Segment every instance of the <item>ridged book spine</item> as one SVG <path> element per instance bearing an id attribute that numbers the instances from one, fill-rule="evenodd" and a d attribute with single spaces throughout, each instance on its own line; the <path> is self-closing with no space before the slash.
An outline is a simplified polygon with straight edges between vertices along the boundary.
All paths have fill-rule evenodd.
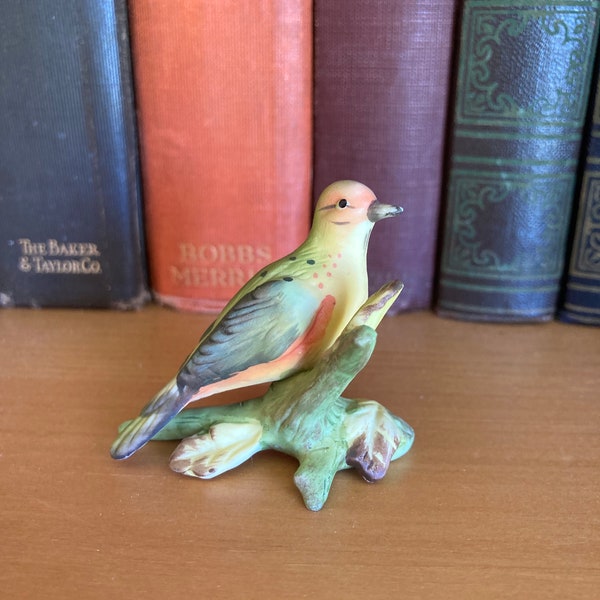
<path id="1" fill-rule="evenodd" d="M 595 96 L 589 131 L 589 137 L 586 150 L 577 207 L 574 231 L 563 299 L 559 316 L 562 321 L 590 325 L 600 326 L 600 76 L 596 85 Z"/>
<path id="2" fill-rule="evenodd" d="M 451 57 L 456 0 L 443 0 L 434 4 L 415 0 L 396 1 L 392 0 L 315 0 L 314 197 L 331 181 L 338 179 L 356 179 L 372 188 L 382 201 L 403 206 L 404 212 L 400 218 L 378 224 L 370 243 L 368 258 L 369 282 L 372 291 L 391 279 L 401 279 L 406 286 L 389 313 L 431 307 L 433 289 L 447 108 L 451 74 Z"/>
<path id="3" fill-rule="evenodd" d="M 125 0 L 98 2 L 90 0 L 50 0 L 42 2 L 4 1 L 0 23 L 0 242 L 0 306 L 50 306 L 129 308 L 141 306 L 149 297 L 146 278 L 134 104 Z"/>
<path id="4" fill-rule="evenodd" d="M 598 2 L 589 0 L 564 2 L 505 2 L 497 0 L 466 0 L 462 17 L 457 80 L 453 113 L 450 163 L 437 310 L 441 315 L 473 320 L 516 322 L 546 320 L 554 318 L 564 263 L 567 237 L 598 32 Z"/>
<path id="5" fill-rule="evenodd" d="M 233 3 L 220 0 L 190 0 L 182 3 L 169 0 L 131 0 L 130 7 L 135 82 L 138 111 L 151 286 L 158 301 L 179 309 L 207 312 L 219 310 L 251 276 L 263 266 L 295 248 L 306 237 L 310 223 L 311 121 L 312 17 L 310 0 L 241 0 Z"/>

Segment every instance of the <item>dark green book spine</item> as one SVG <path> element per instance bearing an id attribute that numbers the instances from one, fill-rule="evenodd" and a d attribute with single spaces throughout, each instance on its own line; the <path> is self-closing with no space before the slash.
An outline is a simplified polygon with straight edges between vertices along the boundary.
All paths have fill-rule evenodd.
<path id="1" fill-rule="evenodd" d="M 0 306 L 137 307 L 148 298 L 146 281 L 134 106 L 125 0 L 46 0 L 42 2 L 7 0 L 1 4 L 0 35 Z"/>
<path id="2" fill-rule="evenodd" d="M 559 314 L 560 321 L 592 325 L 600 325 L 600 77 L 596 85 L 595 98 L 590 125 L 589 136 L 576 212 L 574 232 L 563 300 Z"/>
<path id="3" fill-rule="evenodd" d="M 449 171 L 437 307 L 441 315 L 473 320 L 498 321 L 548 320 L 554 317 L 562 273 L 583 128 L 587 109 L 598 31 L 599 6 L 597 1 L 519 2 L 468 0 L 464 3 L 451 136 Z"/>

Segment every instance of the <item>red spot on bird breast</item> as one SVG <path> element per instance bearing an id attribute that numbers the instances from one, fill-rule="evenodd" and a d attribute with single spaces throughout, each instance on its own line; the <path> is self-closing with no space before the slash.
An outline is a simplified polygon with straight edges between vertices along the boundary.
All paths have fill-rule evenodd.
<path id="1" fill-rule="evenodd" d="M 323 336 L 328 325 L 336 303 L 335 298 L 331 295 L 327 295 L 323 300 L 320 305 L 313 320 L 306 333 L 303 340 L 303 345 L 310 346 L 318 342 Z"/>

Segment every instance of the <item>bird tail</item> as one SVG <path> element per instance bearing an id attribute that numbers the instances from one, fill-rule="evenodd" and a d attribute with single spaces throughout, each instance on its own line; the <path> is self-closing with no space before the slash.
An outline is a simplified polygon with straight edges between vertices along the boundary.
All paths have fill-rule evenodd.
<path id="1" fill-rule="evenodd" d="M 116 459 L 126 459 L 149 441 L 155 435 L 187 404 L 187 399 L 182 396 L 175 380 L 172 380 L 145 406 L 138 417 L 124 424 L 120 429 L 119 434 L 112 446 L 110 452 L 112 457 Z"/>

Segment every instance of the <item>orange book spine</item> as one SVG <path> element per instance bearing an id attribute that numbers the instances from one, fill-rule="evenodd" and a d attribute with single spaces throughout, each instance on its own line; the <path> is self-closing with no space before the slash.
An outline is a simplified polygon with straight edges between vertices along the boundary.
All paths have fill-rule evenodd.
<path id="1" fill-rule="evenodd" d="M 219 310 L 248 278 L 264 265 L 294 249 L 306 237 L 310 223 L 311 199 L 310 194 L 312 94 L 312 1 L 240 0 L 233 2 L 221 0 L 130 0 L 130 19 L 151 285 L 157 300 L 180 309 L 208 312 Z"/>

